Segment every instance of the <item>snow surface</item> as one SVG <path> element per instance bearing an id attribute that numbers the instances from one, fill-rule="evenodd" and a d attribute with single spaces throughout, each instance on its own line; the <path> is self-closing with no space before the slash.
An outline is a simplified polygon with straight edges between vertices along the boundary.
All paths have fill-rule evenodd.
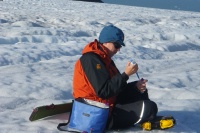
<path id="1" fill-rule="evenodd" d="M 133 59 L 139 64 L 139 76 L 149 80 L 148 86 L 150 98 L 158 104 L 159 110 L 159 115 L 172 115 L 177 119 L 177 124 L 174 128 L 164 131 L 156 130 L 150 131 L 157 133 L 196 133 L 200 132 L 200 64 L 200 13 L 195 12 L 177 11 L 146 8 L 107 4 L 86 3 L 81 1 L 59 0 L 4 0 L 0 2 L 0 133 L 55 133 L 59 132 L 56 127 L 58 123 L 66 122 L 65 117 L 60 117 L 33 122 L 28 121 L 30 114 L 35 107 L 53 103 L 55 104 L 68 102 L 72 100 L 72 79 L 74 63 L 81 55 L 82 48 L 88 43 L 97 38 L 101 29 L 106 25 L 113 24 L 119 27 L 124 31 L 126 47 L 123 47 L 119 53 L 113 58 L 122 73 L 128 60 Z M 136 133 L 147 132 L 137 128 L 131 128 L 121 132 L 138 132 Z M 129 81 L 137 80 L 136 74 L 130 77 Z M 110 131 L 112 133 L 118 131 Z"/>

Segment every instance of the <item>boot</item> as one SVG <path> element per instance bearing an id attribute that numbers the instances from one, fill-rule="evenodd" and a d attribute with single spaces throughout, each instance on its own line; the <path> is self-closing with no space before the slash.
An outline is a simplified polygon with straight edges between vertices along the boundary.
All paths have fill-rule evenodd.
<path id="1" fill-rule="evenodd" d="M 154 120 L 145 122 L 141 124 L 141 127 L 145 130 L 149 131 L 153 129 L 163 129 L 161 130 L 167 129 L 173 127 L 176 123 L 175 119 L 171 116 L 165 116 L 167 117 L 163 116 L 159 116 Z"/>

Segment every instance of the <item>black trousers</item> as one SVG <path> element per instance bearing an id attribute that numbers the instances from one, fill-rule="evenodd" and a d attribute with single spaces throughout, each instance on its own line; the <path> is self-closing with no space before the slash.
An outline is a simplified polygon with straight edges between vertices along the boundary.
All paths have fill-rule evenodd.
<path id="1" fill-rule="evenodd" d="M 142 123 L 145 121 L 153 120 L 155 118 L 158 111 L 157 104 L 149 99 L 147 91 L 143 92 L 145 93 L 140 93 L 135 86 L 135 82 L 131 82 L 133 83 L 129 83 L 126 89 L 118 95 L 116 104 L 112 112 L 112 114 L 110 117 L 107 128 L 110 129 L 119 129 L 128 128 L 138 123 Z"/>

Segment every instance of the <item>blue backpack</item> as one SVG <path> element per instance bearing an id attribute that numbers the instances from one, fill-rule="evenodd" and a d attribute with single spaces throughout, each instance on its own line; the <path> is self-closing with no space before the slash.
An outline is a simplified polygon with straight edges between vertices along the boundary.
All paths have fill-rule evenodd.
<path id="1" fill-rule="evenodd" d="M 98 102 L 85 99 L 84 98 L 83 102 L 77 101 L 78 100 L 73 100 L 72 113 L 71 111 L 70 117 L 68 123 L 61 123 L 58 125 L 58 129 L 62 131 L 76 132 L 83 133 L 103 133 L 105 130 L 108 118 L 109 110 L 109 106 Z"/>

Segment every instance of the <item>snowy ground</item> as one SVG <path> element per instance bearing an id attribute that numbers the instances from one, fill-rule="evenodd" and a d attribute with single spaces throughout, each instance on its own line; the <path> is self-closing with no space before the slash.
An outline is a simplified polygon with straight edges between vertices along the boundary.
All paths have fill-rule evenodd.
<path id="1" fill-rule="evenodd" d="M 58 0 L 5 0 L 0 2 L 0 133 L 55 133 L 59 132 L 56 128 L 58 123 L 67 121 L 63 119 L 51 119 L 34 122 L 30 122 L 28 119 L 33 108 L 41 105 L 55 103 L 53 104 L 71 101 L 73 67 L 76 60 L 80 57 L 82 48 L 88 43 L 96 38 L 103 26 L 110 24 L 114 24 L 122 29 L 126 35 L 125 40 L 126 46 L 113 58 L 119 68 L 123 73 L 124 67 L 128 60 L 133 59 L 137 61 L 139 65 L 139 75 L 149 80 L 148 85 L 150 98 L 158 104 L 160 115 L 172 115 L 177 119 L 177 124 L 174 128 L 164 131 L 155 130 L 150 132 L 161 133 L 165 132 L 176 133 L 196 133 L 200 132 L 200 77 L 200 13 L 179 11 L 162 10 L 136 7 L 125 6 L 106 4 L 86 3 L 78 1 Z M 132 128 L 122 132 L 145 132 L 139 129 Z M 130 77 L 129 81 L 138 80 L 135 75 Z"/>

